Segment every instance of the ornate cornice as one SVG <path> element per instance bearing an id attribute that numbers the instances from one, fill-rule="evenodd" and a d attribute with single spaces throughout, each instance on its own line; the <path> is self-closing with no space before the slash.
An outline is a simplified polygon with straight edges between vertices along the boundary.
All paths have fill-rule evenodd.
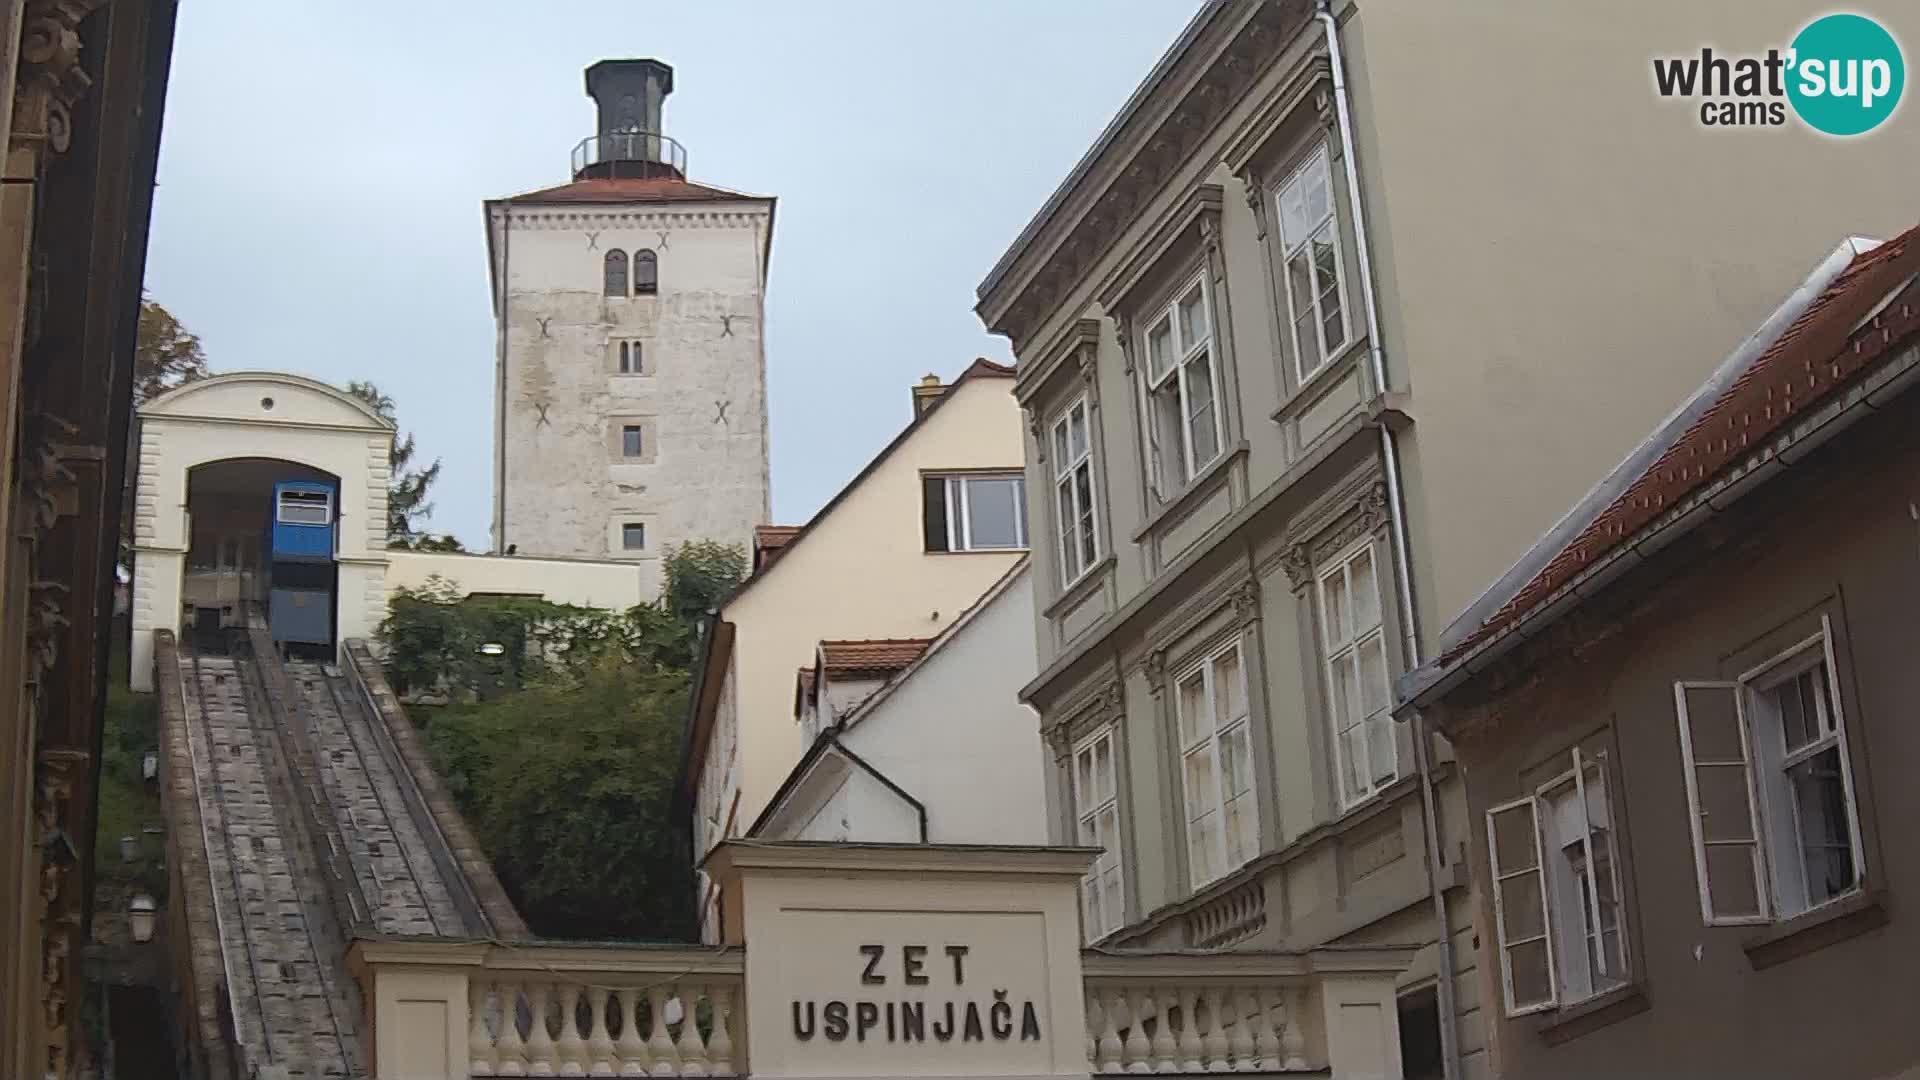
<path id="1" fill-rule="evenodd" d="M 728 211 L 664 210 L 658 209 L 640 210 L 618 207 L 531 209 L 516 204 L 510 214 L 497 207 L 492 214 L 493 225 L 517 231 L 553 231 L 592 228 L 655 228 L 665 225 L 681 228 L 744 229 L 764 225 L 770 217 L 766 210 Z"/>
<path id="2" fill-rule="evenodd" d="M 105 0 L 28 0 L 22 20 L 10 146 L 43 146 L 56 153 L 66 151 L 72 135 L 71 109 L 93 84 L 81 65 L 83 43 L 79 33 L 80 23 Z"/>
<path id="3" fill-rule="evenodd" d="M 1261 2 L 1222 50 L 1196 73 L 1189 88 L 1125 156 L 1109 165 L 1111 177 L 1022 283 L 1017 285 L 1004 312 L 988 321 L 991 331 L 1007 334 L 1017 343 L 1040 325 L 1134 221 L 1138 213 L 1191 160 L 1206 136 L 1244 95 L 1299 26 L 1304 5 Z"/>

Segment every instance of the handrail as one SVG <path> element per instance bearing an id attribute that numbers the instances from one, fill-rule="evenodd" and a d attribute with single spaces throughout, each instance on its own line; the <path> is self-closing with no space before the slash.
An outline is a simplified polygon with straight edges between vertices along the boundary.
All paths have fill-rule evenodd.
<path id="1" fill-rule="evenodd" d="M 576 174 L 589 165 L 621 161 L 645 161 L 662 163 L 685 175 L 687 156 L 684 146 L 676 140 L 659 132 L 639 130 L 601 132 L 580 140 L 573 149 L 571 156 L 572 169 Z"/>

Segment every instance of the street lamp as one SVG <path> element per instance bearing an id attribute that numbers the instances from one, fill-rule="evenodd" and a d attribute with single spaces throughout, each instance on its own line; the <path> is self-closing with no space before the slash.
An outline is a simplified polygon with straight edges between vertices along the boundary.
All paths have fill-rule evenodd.
<path id="1" fill-rule="evenodd" d="M 477 652 L 481 655 L 491 657 L 497 657 L 505 654 L 506 649 L 503 644 L 496 642 L 487 642 L 478 646 Z"/>
<path id="2" fill-rule="evenodd" d="M 154 898 L 144 892 L 133 895 L 129 902 L 129 923 L 132 940 L 137 943 L 146 943 L 152 940 L 156 920 L 157 906 Z"/>

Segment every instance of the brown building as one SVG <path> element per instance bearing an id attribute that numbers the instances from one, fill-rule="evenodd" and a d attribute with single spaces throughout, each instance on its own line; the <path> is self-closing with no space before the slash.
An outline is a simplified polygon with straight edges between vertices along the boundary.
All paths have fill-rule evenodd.
<path id="1" fill-rule="evenodd" d="M 1705 1076 L 1863 1078 L 1920 1076 L 1920 1037 L 1910 959 L 1920 953 L 1920 925 L 1899 904 L 1920 895 L 1920 853 L 1909 833 L 1920 814 L 1920 736 L 1911 705 L 1920 694 L 1920 558 L 1915 525 L 1920 488 L 1920 228 L 1884 244 L 1849 239 L 1684 405 L 1448 631 L 1440 659 L 1401 680 L 1401 712 L 1420 711 L 1452 739 L 1467 781 L 1481 995 L 1496 1066 L 1502 1077 Z"/>
<path id="2" fill-rule="evenodd" d="M 82 1063 L 80 961 L 88 930 L 97 771 L 137 321 L 175 7 L 173 0 L 0 0 L 0 129 L 8 133 L 0 200 L 0 475 L 6 486 L 0 505 L 0 706 L 0 1077 L 64 1080 Z"/>

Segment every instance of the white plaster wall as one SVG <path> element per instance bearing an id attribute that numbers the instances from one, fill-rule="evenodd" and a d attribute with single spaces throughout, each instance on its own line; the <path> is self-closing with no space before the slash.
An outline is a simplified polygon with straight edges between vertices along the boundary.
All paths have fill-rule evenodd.
<path id="1" fill-rule="evenodd" d="M 671 545 L 702 538 L 744 544 L 769 514 L 762 306 L 771 200 L 744 198 L 738 202 L 618 206 L 493 205 L 494 248 L 505 287 L 506 361 L 496 421 L 504 468 L 496 489 L 496 543 L 525 553 L 632 559 L 644 567 L 643 590 L 650 595 L 659 588 L 659 556 Z M 659 294 L 651 297 L 605 298 L 601 271 L 607 250 L 654 249 L 659 259 Z M 620 464 L 610 426 L 622 420 L 641 423 L 654 436 L 650 463 Z M 646 375 L 619 375 L 608 344 L 623 337 L 643 341 Z M 647 550 L 630 554 L 619 545 L 620 522 L 646 525 Z"/>
<path id="2" fill-rule="evenodd" d="M 657 593 L 642 592 L 643 569 L 629 562 L 488 555 L 472 553 L 395 551 L 389 553 L 386 589 L 422 589 L 432 576 L 444 579 L 464 594 L 475 592 L 533 594 L 552 602 L 620 611 L 656 599 Z"/>
<path id="3" fill-rule="evenodd" d="M 186 503 L 189 472 L 198 465 L 234 458 L 275 458 L 318 468 L 339 477 L 340 526 L 336 543 L 340 574 L 337 622 L 342 637 L 367 635 L 384 614 L 385 532 L 391 428 L 337 389 L 315 381 L 281 373 L 243 372 L 218 376 L 165 394 L 141 409 L 139 468 L 134 507 L 134 579 L 131 681 L 136 690 L 152 689 L 152 630 L 163 628 L 179 633 L 181 622 L 181 574 L 191 535 Z"/>
<path id="4" fill-rule="evenodd" d="M 795 671 L 810 662 L 821 639 L 936 636 L 1020 559 L 1019 552 L 925 553 L 921 506 L 921 472 L 961 468 L 1020 468 L 1022 421 L 1007 378 L 979 377 L 961 383 L 923 425 L 722 612 L 737 627 L 734 648 L 740 756 L 738 823 L 752 823 L 804 751 L 791 706 Z M 1033 635 L 1030 627 L 1019 633 L 1020 646 L 1031 651 Z"/>
<path id="5" fill-rule="evenodd" d="M 840 735 L 840 742 L 922 803 L 927 809 L 929 843 L 1048 843 L 1044 748 L 1040 738 L 1038 714 L 1018 700 L 1018 689 L 1036 675 L 1031 574 L 1023 569 L 1000 593 Z M 876 833 L 894 829 L 898 806 L 875 805 L 856 799 L 850 807 L 853 840 L 887 839 Z"/>
<path id="6" fill-rule="evenodd" d="M 865 770 L 851 767 L 843 782 L 811 817 L 795 829 L 791 839 L 806 841 L 916 843 L 920 841 L 918 814 L 913 807 Z"/>

